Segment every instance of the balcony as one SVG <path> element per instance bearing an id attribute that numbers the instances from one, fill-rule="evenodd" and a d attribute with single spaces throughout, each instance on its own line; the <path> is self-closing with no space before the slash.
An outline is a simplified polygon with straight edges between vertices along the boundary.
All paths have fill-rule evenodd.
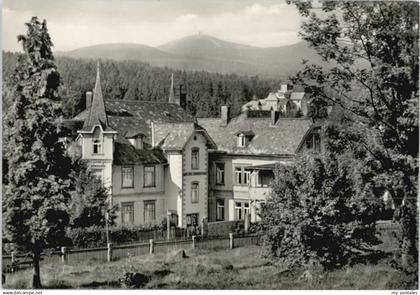
<path id="1" fill-rule="evenodd" d="M 252 200 L 265 200 L 270 196 L 271 192 L 271 188 L 269 187 L 249 187 L 249 198 Z"/>

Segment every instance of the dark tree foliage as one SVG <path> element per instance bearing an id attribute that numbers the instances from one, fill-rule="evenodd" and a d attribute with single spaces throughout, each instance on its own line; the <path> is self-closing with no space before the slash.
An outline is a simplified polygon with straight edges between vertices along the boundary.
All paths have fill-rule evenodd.
<path id="1" fill-rule="evenodd" d="M 303 70 L 295 77 L 294 81 L 302 84 L 320 101 L 341 106 L 350 120 L 340 131 L 347 135 L 341 138 L 347 142 L 350 149 L 358 150 L 363 149 L 360 160 L 365 162 L 385 190 L 389 191 L 400 214 L 399 219 L 403 229 L 402 248 L 403 265 L 407 270 L 411 266 L 416 269 L 418 252 L 416 240 L 418 218 L 417 197 L 418 169 L 418 125 L 419 23 L 419 7 L 417 2 L 399 1 L 374 1 L 370 2 L 350 1 L 324 1 L 321 9 L 312 9 L 312 2 L 290 1 L 294 3 L 306 19 L 302 26 L 301 36 L 313 47 L 324 60 L 330 62 L 332 68 L 326 69 L 316 65 L 306 64 Z"/>
<path id="2" fill-rule="evenodd" d="M 192 114 L 201 117 L 210 117 L 219 116 L 220 106 L 226 104 L 232 106 L 231 114 L 238 114 L 242 105 L 254 97 L 265 98 L 271 91 L 275 91 L 280 87 L 281 81 L 273 79 L 265 79 L 257 77 L 239 76 L 235 74 L 227 75 L 202 71 L 186 71 L 155 67 L 144 63 L 132 61 L 116 61 L 106 60 L 101 62 L 103 94 L 105 99 L 122 100 L 167 101 L 169 96 L 170 81 L 171 73 L 174 73 L 175 94 L 179 93 L 179 88 L 182 84 L 187 95 L 187 110 Z M 65 112 L 67 117 L 75 115 L 85 108 L 85 91 L 91 91 L 95 82 L 96 72 L 96 61 L 92 60 L 75 59 L 63 57 L 56 57 L 57 67 L 61 74 L 63 86 L 60 90 L 60 95 L 63 99 Z M 4 92 L 14 85 L 10 81 L 14 63 L 10 61 L 16 59 L 16 54 L 3 51 L 3 58 L 4 62 L 3 75 L 5 83 Z"/>
<path id="3" fill-rule="evenodd" d="M 269 256 L 281 258 L 291 267 L 307 266 L 314 263 L 319 264 L 326 268 L 333 268 L 346 264 L 357 252 L 370 245 L 377 244 L 375 236 L 375 223 L 381 201 L 375 196 L 376 187 L 372 175 L 364 169 L 363 164 L 354 162 L 353 155 L 345 154 L 338 156 L 330 151 L 322 155 L 306 154 L 300 156 L 293 165 L 278 167 L 272 189 L 272 195 L 263 206 L 261 213 L 265 252 Z"/>
<path id="4" fill-rule="evenodd" d="M 93 226 L 105 227 L 106 223 L 106 212 L 108 212 L 108 225 L 113 225 L 116 217 L 115 213 L 116 209 L 115 207 L 111 208 L 109 206 L 109 189 L 105 188 L 101 180 L 94 175 L 92 173 L 84 161 L 79 159 L 75 162 L 71 177 L 72 177 L 74 185 L 74 189 L 71 193 L 71 202 L 69 206 L 70 210 L 70 228 L 85 228 Z"/>
<path id="5" fill-rule="evenodd" d="M 56 247 L 62 245 L 69 220 L 67 208 L 70 198 L 71 181 L 69 177 L 71 170 L 71 160 L 66 156 L 63 144 L 59 140 L 56 121 L 63 114 L 58 96 L 58 89 L 60 78 L 55 65 L 51 49 L 52 43 L 47 28 L 46 21 L 41 22 L 34 16 L 27 25 L 27 34 L 18 36 L 18 40 L 23 46 L 24 54 L 19 56 L 17 66 L 13 77 L 14 87 L 6 119 L 7 144 L 5 156 L 8 161 L 8 181 L 3 200 L 3 210 L 5 226 L 4 236 L 18 248 L 32 253 L 34 267 L 33 288 L 41 288 L 40 271 L 39 267 L 40 255 L 43 249 Z"/>

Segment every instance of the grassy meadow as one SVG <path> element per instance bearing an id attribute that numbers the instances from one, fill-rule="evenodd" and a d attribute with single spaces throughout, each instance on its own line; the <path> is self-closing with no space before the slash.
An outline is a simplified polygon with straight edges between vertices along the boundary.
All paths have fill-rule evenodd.
<path id="1" fill-rule="evenodd" d="M 256 245 L 230 250 L 193 250 L 185 251 L 188 257 L 183 258 L 176 252 L 171 253 L 129 257 L 108 263 L 104 263 L 93 260 L 82 262 L 78 264 L 60 265 L 42 265 L 42 281 L 45 288 L 106 288 L 111 289 L 122 288 L 120 281 L 126 272 L 138 272 L 148 276 L 148 282 L 142 287 L 149 289 L 295 289 L 416 289 L 416 277 L 392 268 L 389 264 L 390 258 L 385 258 L 374 264 L 359 264 L 332 271 L 314 272 L 305 276 L 303 271 L 290 271 L 280 264 L 260 257 L 260 248 Z M 12 274 L 8 274 L 3 288 L 10 288 L 17 289 L 30 288 L 32 270 L 25 270 Z"/>

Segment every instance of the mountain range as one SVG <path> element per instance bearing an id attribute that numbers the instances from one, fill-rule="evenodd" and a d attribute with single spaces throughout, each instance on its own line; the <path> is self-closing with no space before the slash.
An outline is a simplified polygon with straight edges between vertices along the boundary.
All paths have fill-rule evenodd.
<path id="1" fill-rule="evenodd" d="M 302 60 L 307 60 L 319 64 L 321 60 L 314 50 L 308 47 L 304 41 L 291 45 L 276 47 L 263 48 L 225 41 L 208 35 L 200 35 L 186 37 L 155 47 L 132 43 L 118 43 L 100 44 L 92 46 L 84 47 L 69 51 L 54 52 L 58 56 L 66 56 L 76 58 L 81 58 L 123 60 L 132 60 L 144 62 L 157 66 L 186 70 L 217 72 L 225 74 L 254 75 L 276 78 L 285 78 L 289 75 L 296 73 L 302 66 Z"/>

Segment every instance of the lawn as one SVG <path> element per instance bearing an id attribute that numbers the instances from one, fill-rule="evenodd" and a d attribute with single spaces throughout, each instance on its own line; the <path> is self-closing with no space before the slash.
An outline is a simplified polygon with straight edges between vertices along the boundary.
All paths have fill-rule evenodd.
<path id="1" fill-rule="evenodd" d="M 350 266 L 334 271 L 318 273 L 302 276 L 303 271 L 290 272 L 280 263 L 275 263 L 259 257 L 260 248 L 256 246 L 249 246 L 232 250 L 193 250 L 185 251 L 188 257 L 182 258 L 179 252 L 131 257 L 108 263 L 101 263 L 93 260 L 84 262 L 77 265 L 42 265 L 42 280 L 45 288 L 121 288 L 120 280 L 126 272 L 138 272 L 147 276 L 148 283 L 142 288 L 154 289 L 158 288 L 169 289 L 413 289 L 417 288 L 414 277 L 392 268 L 386 258 L 375 264 L 361 264 Z M 26 270 L 12 274 L 8 274 L 4 288 L 29 288 L 32 271 Z"/>

